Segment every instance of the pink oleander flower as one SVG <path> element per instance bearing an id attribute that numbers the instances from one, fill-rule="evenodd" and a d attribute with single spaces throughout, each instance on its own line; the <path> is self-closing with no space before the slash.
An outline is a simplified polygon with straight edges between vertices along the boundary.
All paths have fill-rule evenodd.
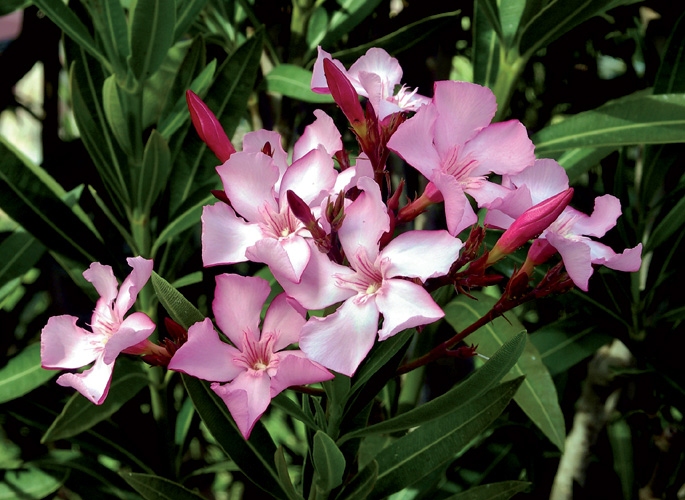
<path id="1" fill-rule="evenodd" d="M 302 330 L 300 347 L 310 358 L 335 371 L 352 376 L 371 348 L 377 336 L 382 341 L 405 329 L 431 323 L 443 317 L 444 313 L 419 282 L 447 274 L 462 246 L 462 242 L 444 231 L 411 231 L 399 235 L 381 250 L 378 243 L 390 225 L 386 206 L 382 200 L 379 186 L 370 177 L 361 177 L 357 186 L 363 192 L 345 210 L 345 218 L 338 232 L 339 239 L 350 266 L 335 264 L 312 245 L 311 257 L 298 285 L 274 273 L 287 294 L 309 310 L 322 309 L 339 302 L 344 302 L 334 313 L 323 318 L 311 317 Z M 380 329 L 378 325 L 381 314 L 384 320 Z"/>
<path id="2" fill-rule="evenodd" d="M 538 243 L 530 250 L 528 267 L 539 264 L 553 255 L 550 246 L 557 250 L 561 256 L 569 276 L 580 289 L 587 291 L 589 279 L 593 273 L 593 265 L 602 265 L 620 271 L 633 272 L 640 269 L 642 244 L 617 254 L 609 247 L 587 236 L 601 238 L 610 229 L 614 227 L 621 212 L 620 201 L 612 195 L 605 195 L 595 199 L 594 212 L 589 216 L 571 207 L 566 207 L 556 220 L 538 237 L 547 243 Z M 564 169 L 553 160 L 536 160 L 534 165 L 515 175 L 503 177 L 503 184 L 514 189 L 503 197 L 492 202 L 484 223 L 504 229 L 510 227 L 518 217 L 530 207 L 556 195 L 568 188 L 568 179 Z"/>
<path id="3" fill-rule="evenodd" d="M 425 194 L 430 203 L 444 200 L 446 220 L 450 234 L 456 235 L 476 222 L 477 218 L 465 194 L 472 196 L 480 207 L 487 207 L 491 201 L 506 194 L 507 189 L 486 179 L 489 174 L 516 174 L 534 162 L 534 147 L 527 135 L 525 127 L 516 120 L 490 124 L 496 110 L 496 102 L 493 93 L 487 88 L 465 82 L 441 81 L 435 83 L 434 96 L 431 104 L 421 107 L 413 117 L 401 124 L 388 143 L 388 147 L 420 172 L 430 181 Z"/>
<path id="4" fill-rule="evenodd" d="M 256 422 L 266 410 L 272 398 L 288 387 L 330 380 L 334 377 L 329 371 L 307 358 L 301 350 L 283 350 L 299 340 L 301 328 L 305 323 L 305 311 L 282 293 L 274 299 L 267 310 L 261 330 L 259 324 L 262 307 L 271 291 L 267 281 L 257 277 L 247 277 L 231 274 L 223 274 L 216 277 L 216 288 L 213 310 L 218 326 L 235 346 L 221 341 L 209 318 L 190 327 L 187 342 L 182 345 L 170 361 L 168 368 L 205 380 L 212 381 L 211 387 L 224 401 L 243 436 L 247 440 Z"/>
<path id="5" fill-rule="evenodd" d="M 146 339 L 155 329 L 155 325 L 147 315 L 141 312 L 135 312 L 124 318 L 125 314 L 134 304 L 138 294 L 150 277 L 153 265 L 153 261 L 137 257 L 126 259 L 133 270 L 117 290 L 118 283 L 110 266 L 94 263 L 83 274 L 86 280 L 92 283 L 100 295 L 93 313 L 89 331 L 76 325 L 78 318 L 67 315 L 51 317 L 41 333 L 41 367 L 48 369 L 76 369 L 94 362 L 91 368 L 81 373 L 65 373 L 56 380 L 59 385 L 74 388 L 95 404 L 102 404 L 107 396 L 116 357 L 121 353 L 142 354 L 153 354 L 159 348 Z"/>
<path id="6" fill-rule="evenodd" d="M 324 69 L 324 60 L 331 60 L 349 80 L 357 94 L 368 98 L 372 105 L 380 121 L 394 113 L 405 111 L 416 111 L 422 106 L 430 102 L 429 98 L 417 94 L 416 90 L 410 91 L 403 84 L 396 92 L 396 87 L 401 84 L 402 70 L 397 60 L 389 55 L 385 50 L 378 48 L 371 48 L 347 70 L 340 61 L 332 59 L 330 54 L 326 52 L 319 47 L 317 60 L 314 66 L 311 87 L 314 92 L 324 94 L 331 93 Z"/>

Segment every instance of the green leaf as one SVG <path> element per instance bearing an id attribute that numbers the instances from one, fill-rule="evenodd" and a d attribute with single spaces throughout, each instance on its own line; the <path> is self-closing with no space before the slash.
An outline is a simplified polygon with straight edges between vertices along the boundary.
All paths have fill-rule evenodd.
<path id="1" fill-rule="evenodd" d="M 303 497 L 295 489 L 291 481 L 286 462 L 283 447 L 281 444 L 277 450 L 274 457 L 274 461 L 281 485 L 284 487 L 284 490 L 289 500 L 303 500 Z"/>
<path id="2" fill-rule="evenodd" d="M 306 41 L 308 49 L 312 52 L 320 44 L 324 37 L 329 23 L 327 11 L 323 6 L 320 5 L 315 8 L 310 17 L 307 26 Z"/>
<path id="3" fill-rule="evenodd" d="M 448 497 L 444 500 L 508 500 L 519 492 L 523 492 L 530 487 L 532 483 L 521 481 L 502 481 L 504 482 L 492 483 L 473 487 L 466 491 Z"/>
<path id="4" fill-rule="evenodd" d="M 41 366 L 40 344 L 33 344 L 28 346 L 18 354 L 12 357 L 4 367 L 0 369 L 0 403 L 4 403 L 22 396 L 38 387 L 56 375 L 58 371 L 50 370 L 45 370 Z"/>
<path id="5" fill-rule="evenodd" d="M 635 482 L 634 452 L 632 444 L 631 428 L 625 419 L 619 419 L 609 424 L 607 429 L 610 443 L 613 454 L 614 470 L 620 479 L 623 499 L 628 500 L 634 499 L 633 490 Z"/>
<path id="6" fill-rule="evenodd" d="M 109 254 L 107 249 L 87 225 L 83 223 L 77 214 L 62 201 L 56 191 L 60 194 L 66 194 L 45 170 L 25 159 L 0 137 L 0 207 L 14 220 L 50 249 L 79 260 L 91 262 Z"/>
<path id="7" fill-rule="evenodd" d="M 84 1 L 93 20 L 95 29 L 98 33 L 108 59 L 112 65 L 117 78 L 120 82 L 124 82 L 126 77 L 126 60 L 130 52 L 128 41 L 129 36 L 125 13 L 120 0 L 88 0 Z"/>
<path id="8" fill-rule="evenodd" d="M 434 471 L 441 468 L 454 459 L 455 455 L 486 429 L 504 410 L 521 384 L 523 376 L 494 387 L 484 394 L 466 402 L 455 411 L 418 427 L 382 450 L 375 458 L 378 463 L 379 475 L 371 494 L 371 498 L 379 499 L 413 484 Z"/>
<path id="9" fill-rule="evenodd" d="M 681 198 L 671 210 L 664 216 L 650 235 L 644 250 L 645 253 L 655 249 L 659 247 L 678 231 L 682 231 L 685 221 L 685 198 Z"/>
<path id="10" fill-rule="evenodd" d="M 123 108 L 123 104 L 120 93 L 119 85 L 117 84 L 115 75 L 112 75 L 105 80 L 102 90 L 103 109 L 109 125 L 109 129 L 116 139 L 118 144 L 125 153 L 129 156 L 133 156 L 133 150 L 129 128 L 129 124 Z"/>
<path id="11" fill-rule="evenodd" d="M 31 4 L 31 0 L 5 0 L 0 6 L 0 16 L 4 16 L 9 14 L 17 10 L 23 9 L 27 7 Z"/>
<path id="12" fill-rule="evenodd" d="M 472 55 L 474 83 L 492 88 L 497 78 L 500 62 L 500 44 L 497 32 L 493 27 L 483 7 L 489 2 L 476 2 L 475 7 L 473 33 L 473 48 Z"/>
<path id="13" fill-rule="evenodd" d="M 506 48 L 510 47 L 514 45 L 514 39 L 517 33 L 519 26 L 526 4 L 526 0 L 510 0 L 505 2 L 500 2 L 499 9 L 499 18 L 501 23 L 502 37 L 501 41 Z M 488 4 L 492 2 L 484 2 Z"/>
<path id="14" fill-rule="evenodd" d="M 323 48 L 333 45 L 360 23 L 368 16 L 374 12 L 380 3 L 380 0 L 337 0 L 340 7 L 331 17 L 326 34 L 320 44 Z"/>
<path id="15" fill-rule="evenodd" d="M 153 129 L 144 150 L 142 169 L 137 177 L 138 181 L 137 190 L 137 206 L 142 208 L 144 213 L 148 213 L 155 201 L 166 185 L 171 168 L 170 150 L 166 141 L 158 131 Z"/>
<path id="16" fill-rule="evenodd" d="M 344 469 L 345 471 L 345 459 L 342 453 L 333 440 L 324 431 L 317 431 L 313 439 L 313 448 L 312 455 L 314 468 L 317 474 L 316 482 L 317 488 L 323 493 L 328 492 L 342 484 Z"/>
<path id="17" fill-rule="evenodd" d="M 46 250 L 44 246 L 29 234 L 22 230 L 17 230 L 11 234 L 0 243 L 0 286 L 17 277 L 21 276 L 27 272 L 35 265 Z"/>
<path id="18" fill-rule="evenodd" d="M 633 95 L 618 99 L 592 110 L 569 117 L 557 124 L 546 127 L 532 137 L 536 147 L 536 153 L 543 156 L 551 152 L 560 151 L 580 147 L 597 147 L 652 143 L 676 143 L 685 142 L 685 94 L 665 94 L 661 95 Z"/>
<path id="19" fill-rule="evenodd" d="M 124 472 L 120 474 L 126 482 L 134 489 L 146 500 L 202 500 L 205 498 L 177 483 L 165 478 L 150 474 Z"/>
<path id="20" fill-rule="evenodd" d="M 86 26 L 82 23 L 73 11 L 61 0 L 33 0 L 33 3 L 69 37 L 77 43 L 77 44 L 94 57 L 111 73 L 112 68 L 108 60 L 98 49 Z"/>
<path id="21" fill-rule="evenodd" d="M 0 482 L 0 500 L 41 500 L 57 490 L 64 482 L 67 478 L 69 473 L 66 471 L 57 476 L 48 473 L 34 467 L 28 467 L 23 469 L 9 470 L 4 470 Z"/>
<path id="22" fill-rule="evenodd" d="M 579 181 L 580 177 L 598 164 L 603 159 L 618 148 L 609 145 L 608 147 L 590 148 L 577 148 L 564 151 L 557 159 L 557 162 L 565 169 L 569 179 L 569 184 L 572 185 Z"/>
<path id="23" fill-rule="evenodd" d="M 523 353 L 506 379 L 525 375 L 526 379 L 514 399 L 521 408 L 550 440 L 554 444 L 562 451 L 565 439 L 565 424 L 554 383 L 535 346 L 528 342 Z M 478 345 L 478 352 L 491 357 L 509 339 L 523 330 L 523 326 L 512 313 L 505 318 L 498 317 L 468 337 L 467 342 Z M 476 292 L 472 294 L 479 300 L 473 300 L 461 294 L 444 308 L 446 321 L 457 331 L 462 330 L 486 314 L 497 301 L 493 298 L 482 293 Z"/>
<path id="24" fill-rule="evenodd" d="M 259 420 L 253 429 L 249 440 L 245 440 L 238 429 L 225 404 L 212 390 L 209 383 L 183 374 L 182 379 L 187 391 L 191 398 L 198 413 L 209 430 L 226 455 L 233 460 L 249 480 L 262 489 L 277 498 L 287 498 L 274 467 L 273 457 L 275 456 L 276 448 L 270 436 Z"/>
<path id="25" fill-rule="evenodd" d="M 175 9 L 170 7 L 164 0 L 137 0 L 131 25 L 130 44 L 134 48 L 129 59 L 129 67 L 138 81 L 144 81 L 159 68 L 173 43 L 175 22 Z"/>
<path id="26" fill-rule="evenodd" d="M 303 423 L 315 431 L 320 429 L 311 416 L 306 414 L 293 400 L 291 400 L 285 392 L 281 392 L 271 400 L 271 404 L 275 407 L 280 409 L 290 416 Z"/>
<path id="27" fill-rule="evenodd" d="M 264 87 L 267 91 L 279 93 L 291 98 L 306 102 L 319 103 L 333 103 L 334 101 L 330 94 L 320 94 L 316 93 L 311 90 L 311 84 L 312 72 L 295 65 L 289 64 L 280 64 L 272 69 L 265 77 L 264 83 Z"/>
<path id="28" fill-rule="evenodd" d="M 205 318 L 183 295 L 155 272 L 153 271 L 151 281 L 156 294 L 161 304 L 169 314 L 173 320 L 187 330 L 195 323 L 203 321 Z"/>
<path id="29" fill-rule="evenodd" d="M 203 198 L 179 209 L 179 213 L 165 227 L 154 242 L 151 253 L 153 258 L 161 246 L 191 227 L 200 225 L 203 206 L 213 204 L 217 199 L 211 194 Z"/>
<path id="30" fill-rule="evenodd" d="M 565 320 L 544 326 L 531 335 L 531 341 L 539 351 L 542 360 L 548 368 L 551 376 L 555 376 L 568 370 L 585 359 L 593 355 L 599 348 L 612 340 L 613 336 L 599 332 L 596 326 L 588 326 L 577 321 Z"/>
<path id="31" fill-rule="evenodd" d="M 148 384 L 148 377 L 140 364 L 127 359 L 118 359 L 115 365 L 109 390 L 107 397 L 101 405 L 96 405 L 77 392 L 72 396 L 58 416 L 53 422 L 41 439 L 41 444 L 61 439 L 66 439 L 88 430 L 100 422 L 110 417 L 115 413 L 144 387 Z"/>
<path id="32" fill-rule="evenodd" d="M 376 460 L 373 460 L 363 468 L 344 488 L 334 500 L 365 500 L 372 491 L 378 476 L 378 464 Z"/>
<path id="33" fill-rule="evenodd" d="M 173 40 L 177 41 L 185 35 L 192 24 L 197 18 L 200 11 L 204 8 L 207 3 L 207 0 L 176 0 L 176 19 Z"/>
<path id="34" fill-rule="evenodd" d="M 348 433 L 337 442 L 341 444 L 348 439 L 378 433 L 390 433 L 416 427 L 426 422 L 442 416 L 455 410 L 462 403 L 473 399 L 501 380 L 511 369 L 517 361 L 524 349 L 526 342 L 526 332 L 521 332 L 509 340 L 480 368 L 465 381 L 457 385 L 444 394 L 416 408 L 379 423 Z"/>
<path id="35" fill-rule="evenodd" d="M 192 422 L 193 417 L 195 413 L 191 398 L 185 398 L 181 408 L 178 412 L 176 419 L 174 437 L 174 442 L 178 448 L 182 447 L 185 441 Z"/>

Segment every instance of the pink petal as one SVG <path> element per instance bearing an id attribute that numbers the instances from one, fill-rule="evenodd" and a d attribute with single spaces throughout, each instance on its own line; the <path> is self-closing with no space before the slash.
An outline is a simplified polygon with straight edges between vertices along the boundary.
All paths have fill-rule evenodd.
<path id="1" fill-rule="evenodd" d="M 452 149 L 454 145 L 464 144 L 483 128 L 489 124 L 494 116 L 497 107 L 495 96 L 488 88 L 466 82 L 448 81 L 435 82 L 433 104 L 440 114 L 435 124 L 434 142 L 439 153 L 444 153 Z"/>
<path id="2" fill-rule="evenodd" d="M 260 339 L 259 323 L 262 307 L 269 295 L 271 290 L 268 282 L 262 278 L 241 276 L 234 274 L 221 274 L 216 277 L 216 283 L 215 296 L 212 307 L 217 325 L 228 337 L 235 346 L 242 350 L 242 342 L 243 332 L 248 332 L 256 342 Z"/>
<path id="3" fill-rule="evenodd" d="M 468 188 L 464 190 L 476 200 L 478 207 L 490 208 L 491 204 L 496 200 L 506 197 L 511 191 L 511 190 L 499 184 L 484 180 L 479 182 L 478 188 Z"/>
<path id="4" fill-rule="evenodd" d="M 584 213 L 574 224 L 572 230 L 573 234 L 580 234 L 590 236 L 601 237 L 605 235 L 607 231 L 615 226 L 618 218 L 621 214 L 621 210 L 620 201 L 614 196 L 608 194 L 596 198 L 592 215 L 588 217 Z"/>
<path id="5" fill-rule="evenodd" d="M 269 266 L 273 273 L 283 277 L 294 282 L 299 282 L 310 257 L 310 249 L 305 239 L 293 233 L 289 237 L 281 239 L 269 238 L 264 238 L 258 241 L 246 250 L 245 254 L 248 259 L 254 262 L 260 262 Z"/>
<path id="6" fill-rule="evenodd" d="M 291 190 L 309 205 L 320 202 L 335 184 L 337 175 L 332 158 L 322 149 L 316 149 L 309 152 L 290 166 L 285 173 L 280 185 L 279 198 L 281 205 L 285 202 L 287 190 Z"/>
<path id="7" fill-rule="evenodd" d="M 383 116 L 381 114 L 381 103 L 384 102 L 388 92 L 384 89 L 382 79 L 378 74 L 361 71 L 358 75 L 358 79 L 365 93 L 359 95 L 366 95 L 379 120 L 382 120 Z"/>
<path id="8" fill-rule="evenodd" d="M 114 275 L 111 267 L 107 265 L 103 265 L 98 262 L 93 262 L 87 270 L 83 272 L 83 275 L 86 280 L 92 283 L 95 288 L 106 304 L 110 304 L 117 298 L 117 293 L 118 283 Z"/>
<path id="9" fill-rule="evenodd" d="M 216 383 L 211 384 L 212 389 L 224 402 L 235 421 L 237 426 L 244 438 L 247 440 L 256 422 L 266 410 L 271 400 L 270 391 L 270 377 L 263 372 L 254 375 L 243 372 L 230 383 L 223 385 Z"/>
<path id="10" fill-rule="evenodd" d="M 399 279 L 384 280 L 382 286 L 376 295 L 376 304 L 383 317 L 383 324 L 381 329 L 378 333 L 381 341 L 386 339 L 405 329 L 431 323 L 443 317 L 444 313 L 433 300 L 428 292 L 422 287 L 411 282 Z"/>
<path id="11" fill-rule="evenodd" d="M 287 294 L 309 310 L 319 310 L 346 299 L 355 294 L 352 290 L 335 286 L 333 275 L 338 274 L 353 274 L 355 270 L 335 263 L 317 249 L 313 241 L 309 240 L 308 244 L 311 250 L 310 259 L 302 275 L 299 283 L 295 283 L 282 275 L 274 268 L 274 276 Z"/>
<path id="12" fill-rule="evenodd" d="M 639 270 L 641 265 L 641 261 L 642 243 L 638 244 L 635 248 L 625 249 L 621 254 L 617 254 L 609 247 L 598 242 L 592 241 L 589 244 L 592 256 L 592 263 L 602 265 L 615 270 L 627 272 L 635 272 Z"/>
<path id="13" fill-rule="evenodd" d="M 517 174 L 527 167 L 533 165 L 535 160 L 534 145 L 528 137 L 526 128 L 517 120 L 510 120 L 506 122 L 494 123 L 483 129 L 474 137 L 465 144 L 463 152 L 465 156 L 469 155 L 478 161 L 478 167 L 470 174 L 474 176 L 486 175 L 492 172 L 499 174 Z"/>
<path id="14" fill-rule="evenodd" d="M 272 153 L 273 161 L 279 171 L 279 179 L 282 177 L 288 166 L 287 154 L 283 148 L 281 136 L 276 132 L 263 129 L 246 133 L 243 139 L 243 151 L 254 153 L 261 152 L 268 143 Z M 275 190 L 278 190 L 277 185 Z"/>
<path id="15" fill-rule="evenodd" d="M 259 222 L 262 218 L 259 212 L 260 207 L 267 205 L 277 212 L 277 206 L 274 187 L 279 178 L 279 172 L 271 157 L 259 152 L 255 153 L 239 152 L 232 155 L 228 161 L 216 168 L 223 182 L 225 191 L 234 209 L 249 222 Z"/>
<path id="16" fill-rule="evenodd" d="M 313 112 L 317 119 L 305 128 L 304 132 L 295 144 L 293 150 L 293 162 L 297 161 L 310 151 L 315 150 L 322 146 L 330 157 L 343 148 L 341 136 L 331 117 L 322 110 L 318 109 Z"/>
<path id="17" fill-rule="evenodd" d="M 428 105 L 420 108 L 414 116 L 400 125 L 387 144 L 388 148 L 396 153 L 410 165 L 415 168 L 431 181 L 433 171 L 440 168 L 441 159 L 433 143 L 434 129 L 435 123 L 438 116 L 438 112 L 435 106 Z"/>
<path id="18" fill-rule="evenodd" d="M 526 186 L 530 192 L 532 202 L 530 207 L 565 190 L 569 187 L 568 177 L 565 169 L 558 164 L 555 160 L 549 159 L 540 159 L 535 161 L 533 165 L 528 167 L 516 175 L 510 176 L 506 176 L 506 180 L 518 188 Z"/>
<path id="19" fill-rule="evenodd" d="M 81 373 L 66 373 L 60 376 L 57 380 L 58 384 L 65 387 L 73 387 L 85 397 L 97 405 L 102 404 L 107 396 L 110 385 L 114 363 L 107 364 L 101 358 L 97 358 L 92 368 Z"/>
<path id="20" fill-rule="evenodd" d="M 401 82 L 403 72 L 398 60 L 392 57 L 383 49 L 374 47 L 370 49 L 354 63 L 353 63 L 348 72 L 351 79 L 356 79 L 362 82 L 361 73 L 364 72 L 377 75 L 380 81 L 384 83 L 385 87 L 392 92 L 395 86 Z"/>
<path id="21" fill-rule="evenodd" d="M 335 376 L 320 365 L 308 359 L 302 351 L 296 350 L 285 351 L 279 354 L 279 362 L 277 374 L 271 378 L 270 396 L 272 398 L 287 388 L 296 385 L 305 385 L 330 380 Z"/>
<path id="22" fill-rule="evenodd" d="M 362 154 L 357 159 L 355 165 L 346 169 L 338 174 L 335 185 L 332 190 L 332 194 L 340 193 L 340 191 L 347 192 L 350 188 L 356 187 L 360 177 L 374 177 L 373 168 L 369 159 Z M 333 197 L 330 201 L 334 202 Z"/>
<path id="23" fill-rule="evenodd" d="M 436 231 L 411 231 L 398 235 L 387 245 L 381 253 L 381 267 L 385 278 L 400 276 L 420 279 L 424 281 L 430 278 L 447 274 L 452 264 L 456 261 L 463 244 L 460 240 L 450 235 L 447 231 L 440 230 Z"/>
<path id="24" fill-rule="evenodd" d="M 372 263 L 378 254 L 378 243 L 382 235 L 389 230 L 389 218 L 386 206 L 383 202 L 378 184 L 372 178 L 364 177 L 359 179 L 358 186 L 363 191 L 351 205 L 345 209 L 345 218 L 342 226 L 338 233 L 343 248 L 348 257 L 356 254 L 359 247 L 363 247 Z"/>
<path id="25" fill-rule="evenodd" d="M 299 305 L 296 301 L 289 299 L 285 293 L 281 293 L 273 299 L 266 313 L 262 327 L 263 334 L 272 333 L 277 333 L 278 337 L 273 347 L 274 351 L 279 351 L 292 344 L 298 342 L 301 330 L 306 321 L 306 310 Z"/>
<path id="26" fill-rule="evenodd" d="M 324 318 L 312 317 L 303 328 L 300 340 L 300 348 L 311 359 L 330 369 L 346 375 L 352 376 L 370 350 L 374 343 L 378 329 L 379 311 L 372 299 L 359 303 L 353 298 L 346 301 L 332 314 Z"/>
<path id="27" fill-rule="evenodd" d="M 528 209 L 534 206 L 528 186 L 524 185 L 510 191 L 505 197 L 494 200 L 489 206 L 483 223 L 499 229 L 506 229 L 520 216 Z"/>
<path id="28" fill-rule="evenodd" d="M 145 340 L 154 332 L 156 326 L 152 320 L 145 314 L 141 312 L 135 312 L 130 315 L 120 324 L 118 329 L 106 343 L 103 358 L 104 362 L 108 364 L 113 363 L 120 352 Z"/>
<path id="29" fill-rule="evenodd" d="M 462 231 L 476 223 L 478 219 L 462 189 L 461 185 L 453 176 L 445 174 L 436 170 L 433 174 L 432 181 L 443 197 L 444 201 L 446 221 L 449 233 L 454 236 L 458 235 Z"/>
<path id="30" fill-rule="evenodd" d="M 347 73 L 345 68 L 340 61 L 332 59 L 330 54 L 319 47 L 317 48 L 318 52 L 318 56 L 313 68 L 313 73 L 311 83 L 311 88 L 313 92 L 323 94 L 331 94 L 323 67 L 323 60 L 326 59 L 331 60 L 343 73 Z"/>
<path id="31" fill-rule="evenodd" d="M 133 258 L 127 258 L 127 262 L 133 269 L 132 271 L 123 282 L 119 288 L 119 293 L 117 297 L 114 309 L 118 313 L 119 318 L 123 318 L 124 314 L 132 307 L 136 300 L 138 294 L 150 278 L 153 268 L 153 261 L 138 256 Z"/>
<path id="32" fill-rule="evenodd" d="M 575 241 L 570 239 L 565 238 L 555 233 L 547 232 L 544 236 L 550 244 L 556 248 L 563 260 L 564 265 L 569 276 L 576 285 L 583 291 L 587 291 L 589 280 L 593 272 L 591 261 L 591 253 L 590 248 L 585 241 L 579 240 Z"/>
<path id="33" fill-rule="evenodd" d="M 102 335 L 85 330 L 76 325 L 77 318 L 68 315 L 50 317 L 41 334 L 41 367 L 48 369 L 73 369 L 82 367 L 94 361 L 102 350 Z"/>
<path id="34" fill-rule="evenodd" d="M 176 352 L 169 363 L 168 369 L 184 373 L 204 380 L 225 382 L 233 379 L 245 370 L 233 362 L 234 357 L 241 355 L 239 350 L 220 340 L 218 334 L 214 329 L 210 319 L 206 317 L 204 321 L 195 323 L 188 329 L 188 340 Z"/>
<path id="35" fill-rule="evenodd" d="M 213 205 L 203 207 L 202 222 L 202 258 L 204 267 L 225 264 L 231 264 L 246 261 L 245 250 L 263 237 L 262 231 L 256 223 L 248 223 L 236 215 L 232 208 L 225 203 L 220 202 Z"/>

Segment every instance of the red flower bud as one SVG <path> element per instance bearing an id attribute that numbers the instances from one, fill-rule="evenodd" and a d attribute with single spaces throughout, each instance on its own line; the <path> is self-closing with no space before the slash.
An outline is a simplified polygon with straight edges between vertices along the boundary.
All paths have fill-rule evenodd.
<path id="1" fill-rule="evenodd" d="M 362 107 L 359 101 L 359 97 L 353 86 L 345 75 L 334 63 L 327 59 L 324 59 L 323 63 L 325 75 L 329 89 L 335 101 L 348 119 L 357 133 L 359 133 L 358 127 L 365 125 L 366 121 Z"/>
<path id="2" fill-rule="evenodd" d="M 543 201 L 527 210 L 513 222 L 511 226 L 504 232 L 493 248 L 489 255 L 486 265 L 490 265 L 505 256 L 511 253 L 531 239 L 539 235 L 554 222 L 570 202 L 573 195 L 573 187 Z"/>
<path id="3" fill-rule="evenodd" d="M 216 117 L 203 101 L 191 90 L 187 90 L 186 97 L 193 124 L 198 134 L 203 141 L 214 153 L 222 163 L 226 161 L 236 151 Z"/>

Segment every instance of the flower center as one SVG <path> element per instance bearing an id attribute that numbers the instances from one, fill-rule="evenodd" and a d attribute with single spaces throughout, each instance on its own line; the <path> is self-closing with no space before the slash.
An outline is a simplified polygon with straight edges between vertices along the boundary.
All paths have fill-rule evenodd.
<path id="1" fill-rule="evenodd" d="M 458 145 L 450 149 L 442 163 L 442 169 L 444 173 L 451 175 L 461 184 L 464 190 L 471 188 L 478 188 L 486 178 L 483 176 L 471 176 L 471 172 L 478 166 L 478 161 L 469 154 L 465 155 L 461 154 L 460 146 Z"/>
<path id="2" fill-rule="evenodd" d="M 269 333 L 263 334 L 260 340 L 254 341 L 254 335 L 249 331 L 243 331 L 242 354 L 235 359 L 236 363 L 242 366 L 255 375 L 266 372 L 270 376 L 275 375 L 279 360 L 278 354 L 273 352 L 273 346 L 277 338 L 277 334 Z"/>
<path id="3" fill-rule="evenodd" d="M 571 232 L 573 227 L 579 218 L 579 216 L 567 210 L 565 210 L 546 230 L 545 232 L 553 232 L 567 239 L 576 240 L 582 239 L 583 238 Z"/>
<path id="4" fill-rule="evenodd" d="M 336 274 L 334 277 L 336 286 L 353 290 L 358 294 L 355 300 L 362 303 L 374 296 L 382 286 L 383 278 L 380 268 L 376 262 L 372 263 L 364 249 L 360 247 L 354 256 L 350 261 L 351 267 L 355 270 L 355 274 L 344 275 Z"/>
<path id="5" fill-rule="evenodd" d="M 263 219 L 259 224 L 259 226 L 265 236 L 277 239 L 287 238 L 292 234 L 303 228 L 302 224 L 294 215 L 287 204 L 278 212 L 277 212 L 268 205 L 263 206 L 258 210 Z"/>
<path id="6" fill-rule="evenodd" d="M 102 345 L 104 347 L 109 340 L 119 329 L 121 322 L 113 309 L 110 305 L 102 305 L 94 310 L 91 327 L 93 333 L 97 335 L 97 343 Z"/>

